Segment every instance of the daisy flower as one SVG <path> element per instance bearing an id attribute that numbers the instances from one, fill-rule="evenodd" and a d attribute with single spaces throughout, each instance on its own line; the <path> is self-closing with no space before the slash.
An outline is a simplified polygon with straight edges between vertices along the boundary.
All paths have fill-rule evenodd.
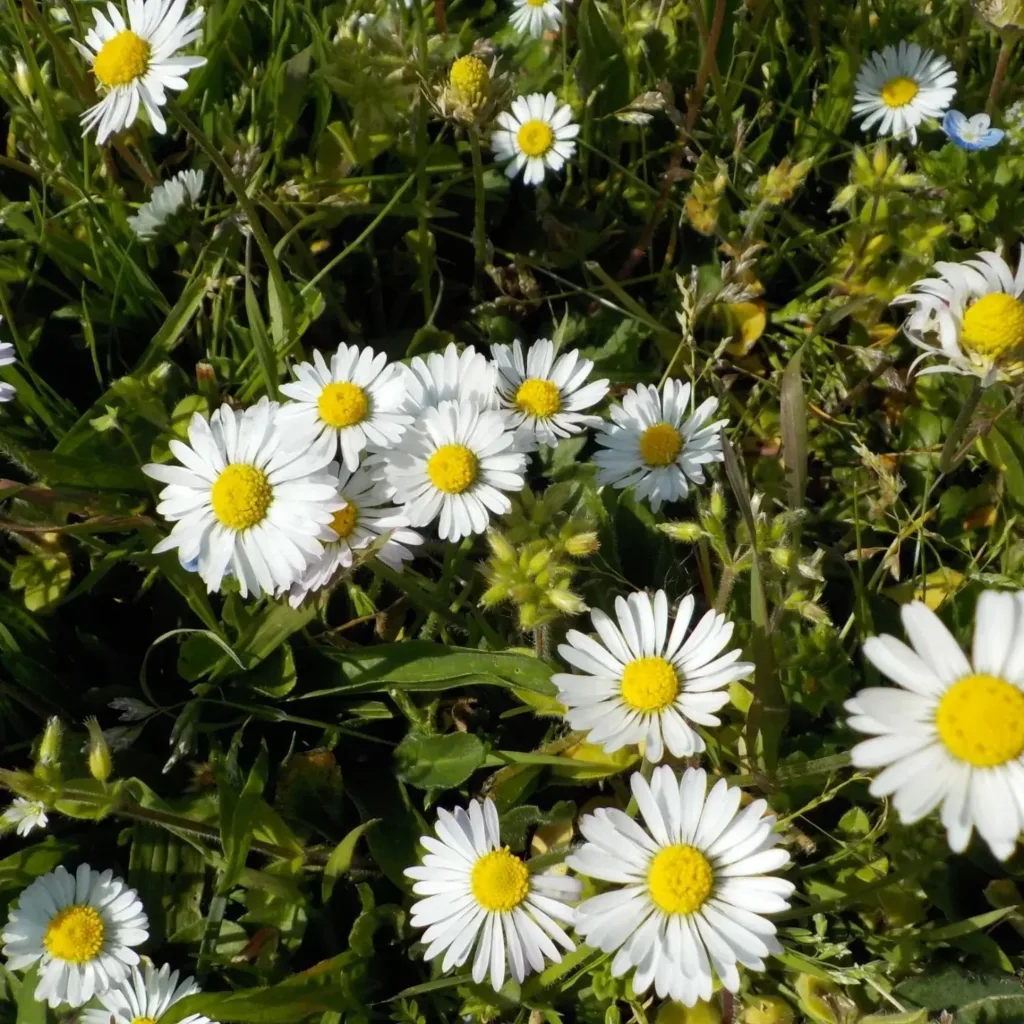
<path id="1" fill-rule="evenodd" d="M 419 842 L 428 850 L 420 865 L 408 868 L 404 873 L 414 880 L 413 893 L 423 897 L 412 905 L 411 924 L 426 930 L 421 940 L 427 945 L 425 956 L 429 961 L 443 954 L 442 970 L 446 972 L 465 963 L 473 952 L 472 977 L 479 985 L 489 973 L 492 988 L 500 990 L 507 970 L 518 984 L 531 971 L 542 971 L 547 962 L 562 960 L 558 945 L 570 952 L 576 948 L 561 925 L 573 923 L 574 912 L 568 904 L 578 899 L 582 888 L 578 880 L 566 876 L 532 873 L 526 863 L 501 844 L 498 815 L 493 800 L 487 799 L 450 812 L 440 808 L 434 836 L 423 836 Z"/>
<path id="2" fill-rule="evenodd" d="M 773 830 L 776 821 L 761 798 L 740 809 L 741 790 L 720 779 L 706 795 L 706 772 L 689 768 L 678 781 L 669 766 L 656 768 L 649 784 L 639 772 L 631 776 L 631 787 L 644 825 L 615 808 L 601 808 L 583 817 L 579 828 L 587 841 L 565 861 L 576 872 L 617 885 L 577 907 L 576 931 L 588 944 L 608 953 L 617 951 L 610 970 L 617 977 L 634 968 L 633 991 L 643 994 L 653 983 L 658 996 L 691 1006 L 712 996 L 714 973 L 729 992 L 737 992 L 740 983 L 737 964 L 764 971 L 763 957 L 781 951 L 774 925 L 762 915 L 786 910 L 793 883 L 764 873 L 784 867 L 790 859 Z"/>
<path id="3" fill-rule="evenodd" d="M 198 558 L 198 571 L 210 592 L 218 590 L 228 571 L 238 581 L 242 597 L 288 589 L 323 552 L 323 541 L 335 539 L 328 527 L 340 503 L 335 480 L 325 471 L 334 454 L 335 439 L 327 434 L 300 447 L 285 443 L 276 421 L 277 405 L 264 398 L 244 412 L 224 405 L 208 420 L 198 413 L 192 417 L 188 432 L 190 445 L 171 439 L 169 449 L 182 465 L 147 464 L 142 471 L 165 484 L 157 511 L 175 524 L 169 536 L 155 545 L 154 554 L 177 548 L 183 563 Z"/>
<path id="4" fill-rule="evenodd" d="M 205 11 L 201 6 L 185 16 L 185 0 L 127 0 L 128 22 L 113 3 L 106 3 L 107 15 L 97 8 L 94 13 L 95 25 L 86 35 L 85 45 L 74 41 L 76 47 L 90 63 L 94 74 L 104 93 L 103 98 L 81 116 L 85 132 L 97 130 L 97 144 L 102 144 L 109 136 L 130 126 L 135 122 L 140 105 L 145 108 L 154 129 L 162 135 L 166 130 L 166 123 L 160 109 L 166 102 L 166 90 L 180 91 L 186 88 L 185 73 L 206 63 L 203 57 L 178 55 L 179 51 L 197 39 Z"/>
<path id="5" fill-rule="evenodd" d="M 980 113 L 969 117 L 956 110 L 948 110 L 942 121 L 942 128 L 946 135 L 959 147 L 967 151 L 976 151 L 991 148 L 998 144 L 1006 134 L 1004 130 L 991 128 L 991 119 L 988 114 Z"/>
<path id="6" fill-rule="evenodd" d="M 602 745 L 609 754 L 629 744 L 645 743 L 645 756 L 652 762 L 661 761 L 666 745 L 673 756 L 682 757 L 702 752 L 706 745 L 692 725 L 715 726 L 721 723 L 714 713 L 729 701 L 725 686 L 752 673 L 755 665 L 739 660 L 742 652 L 737 648 L 722 654 L 733 633 L 733 623 L 710 609 L 686 638 L 696 603 L 691 595 L 681 601 L 670 633 L 668 599 L 661 589 L 652 598 L 643 592 L 615 598 L 617 624 L 598 608 L 590 614 L 601 643 L 574 629 L 558 649 L 561 657 L 584 674 L 554 674 L 553 681 L 559 689 L 559 700 L 568 707 L 566 718 L 573 729 L 589 731 L 588 742 Z"/>
<path id="7" fill-rule="evenodd" d="M 924 353 L 919 359 L 932 355 L 943 357 L 945 362 L 918 371 L 921 375 L 947 372 L 981 377 L 984 385 L 1017 377 L 1024 367 L 1024 258 L 1019 262 L 1016 275 L 998 253 L 986 251 L 963 263 L 938 262 L 936 266 L 939 276 L 918 281 L 909 292 L 897 297 L 893 303 L 913 305 L 904 325 L 905 334 Z"/>
<path id="8" fill-rule="evenodd" d="M 948 61 L 931 50 L 903 40 L 898 47 L 888 46 L 881 53 L 875 52 L 862 64 L 854 84 L 855 96 L 853 116 L 861 119 L 861 128 L 865 131 L 878 124 L 878 134 L 896 137 L 908 135 L 912 144 L 917 142 L 917 128 L 926 117 L 941 118 L 955 96 L 957 75 Z"/>
<path id="9" fill-rule="evenodd" d="M 158 971 L 148 962 L 143 972 L 136 965 L 119 983 L 97 996 L 104 1009 L 90 1008 L 81 1014 L 81 1024 L 141 1024 L 141 1022 L 156 1021 L 174 1004 L 186 997 L 200 992 L 200 988 L 190 976 L 179 982 L 179 972 L 165 964 Z M 182 1019 L 181 1024 L 210 1024 L 209 1018 L 198 1014 L 191 1014 Z"/>
<path id="10" fill-rule="evenodd" d="M 140 961 L 133 948 L 148 940 L 148 921 L 136 892 L 108 870 L 101 873 L 82 863 L 73 876 L 62 866 L 32 882 L 21 894 L 2 934 L 8 970 L 20 970 L 39 962 L 39 980 L 34 997 L 55 1007 L 64 1002 L 76 1008 L 126 977 L 129 969 Z"/>
<path id="11" fill-rule="evenodd" d="M 373 555 L 398 572 L 415 556 L 409 548 L 421 545 L 424 539 L 419 533 L 408 528 L 408 521 L 390 501 L 386 484 L 376 478 L 363 466 L 352 475 L 332 462 L 329 470 L 336 481 L 337 494 L 344 506 L 334 513 L 330 526 L 338 540 L 325 542 L 323 554 L 311 564 L 302 577 L 290 588 L 289 603 L 295 608 L 311 593 L 327 585 L 340 570 L 353 566 L 356 553 L 376 544 Z"/>
<path id="12" fill-rule="evenodd" d="M 870 786 L 873 796 L 889 797 L 904 823 L 918 822 L 939 805 L 950 847 L 957 853 L 967 848 L 974 827 L 1000 860 L 1009 857 L 1024 826 L 1024 591 L 1014 594 L 985 591 L 978 600 L 971 658 L 967 657 L 938 617 L 919 600 L 902 607 L 902 619 L 911 647 L 888 634 L 866 640 L 863 652 L 871 663 L 900 687 L 866 688 L 846 703 L 851 728 L 873 736 L 852 748 L 852 763 L 860 768 L 884 768 Z"/>
<path id="13" fill-rule="evenodd" d="M 16 797 L 0 816 L 4 826 L 16 829 L 18 836 L 26 836 L 35 829 L 45 829 L 48 823 L 48 819 L 45 806 L 40 802 Z"/>
<path id="14" fill-rule="evenodd" d="M 129 226 L 135 235 L 142 240 L 148 240 L 156 236 L 167 223 L 186 209 L 199 201 L 204 181 L 203 171 L 187 170 L 180 172 L 168 181 L 156 186 L 149 201 L 141 206 L 136 214 L 128 219 Z"/>
<path id="15" fill-rule="evenodd" d="M 723 461 L 720 432 L 726 421 L 707 422 L 718 408 L 718 399 L 708 398 L 687 418 L 691 394 L 691 384 L 669 378 L 661 394 L 653 385 L 642 385 L 624 395 L 621 405 L 610 408 L 612 423 L 603 424 L 596 440 L 605 450 L 597 451 L 593 461 L 598 467 L 598 482 L 620 488 L 634 486 L 637 498 L 649 500 L 652 510 L 657 512 L 662 503 L 687 497 L 690 483 L 704 483 L 703 464 Z"/>
<path id="16" fill-rule="evenodd" d="M 492 354 L 497 374 L 497 387 L 502 406 L 509 410 L 511 426 L 515 428 L 518 448 L 527 452 L 541 444 L 555 446 L 559 440 L 600 424 L 600 417 L 583 414 L 582 410 L 589 408 L 601 401 L 608 392 L 608 379 L 585 383 L 594 365 L 592 361 L 580 358 L 577 351 L 573 350 L 556 357 L 554 344 L 545 338 L 531 346 L 525 356 L 520 341 L 515 339 L 512 346 L 492 345 Z"/>
<path id="17" fill-rule="evenodd" d="M 527 456 L 515 449 L 515 439 L 501 412 L 463 403 L 443 402 L 439 408 L 426 408 L 417 424 L 406 433 L 397 449 L 390 453 L 384 469 L 396 503 L 401 505 L 409 525 L 419 528 L 439 519 L 438 533 L 441 540 L 457 541 L 466 536 L 486 531 L 490 513 L 506 514 L 512 506 L 504 491 L 518 492 L 523 487 Z"/>
<path id="18" fill-rule="evenodd" d="M 0 343 L 0 366 L 6 366 L 15 364 L 16 358 L 14 346 L 10 343 Z M 16 393 L 16 389 L 13 385 L 0 381 L 0 403 L 4 403 L 12 401 Z"/>
<path id="19" fill-rule="evenodd" d="M 513 0 L 514 11 L 510 17 L 509 22 L 513 29 L 522 34 L 528 34 L 535 38 L 541 38 L 547 30 L 557 31 L 561 25 L 562 17 L 558 5 L 550 0 Z"/>
<path id="20" fill-rule="evenodd" d="M 520 96 L 513 101 L 511 110 L 500 113 L 496 120 L 499 127 L 492 132 L 491 146 L 497 160 L 509 163 L 504 172 L 512 179 L 522 170 L 524 183 L 538 185 L 543 181 L 547 169 L 558 173 L 575 152 L 575 139 L 581 129 L 572 120 L 572 109 L 566 104 L 556 108 L 557 100 L 554 94 L 535 93 L 525 97 Z"/>
<path id="21" fill-rule="evenodd" d="M 417 421 L 424 409 L 438 407 L 443 401 L 455 401 L 461 404 L 474 403 L 483 408 L 496 408 L 495 371 L 489 360 L 469 345 L 460 354 L 455 343 L 449 343 L 443 353 L 433 352 L 424 357 L 416 356 L 404 368 L 405 400 L 402 410 Z"/>

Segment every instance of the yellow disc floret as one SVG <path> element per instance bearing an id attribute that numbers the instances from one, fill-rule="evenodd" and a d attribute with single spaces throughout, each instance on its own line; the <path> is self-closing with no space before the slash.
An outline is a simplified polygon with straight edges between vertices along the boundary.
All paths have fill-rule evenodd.
<path id="1" fill-rule="evenodd" d="M 105 43 L 95 57 L 93 64 L 93 72 L 102 84 L 110 88 L 126 85 L 144 76 L 148 69 L 151 52 L 151 45 L 131 30 L 123 30 Z"/>
<path id="2" fill-rule="evenodd" d="M 358 521 L 358 509 L 350 500 L 345 507 L 335 512 L 330 525 L 331 529 L 341 538 L 347 538 L 355 528 Z"/>
<path id="3" fill-rule="evenodd" d="M 1020 354 L 1024 347 L 1024 302 L 1005 293 L 995 292 L 982 297 L 972 304 L 964 313 L 961 339 L 964 346 L 980 356 L 994 360 L 1013 354 Z"/>
<path id="4" fill-rule="evenodd" d="M 525 900 L 529 891 L 529 874 L 525 864 L 506 847 L 487 853 L 478 859 L 471 872 L 471 885 L 474 896 L 481 907 L 488 911 L 507 912 L 512 910 Z"/>
<path id="5" fill-rule="evenodd" d="M 517 133 L 517 140 L 519 148 L 524 154 L 530 157 L 540 157 L 547 153 L 553 144 L 554 136 L 551 128 L 544 120 L 532 119 L 521 125 Z"/>
<path id="6" fill-rule="evenodd" d="M 710 895 L 713 885 L 713 872 L 710 864 L 703 854 L 693 846 L 681 844 L 664 847 L 653 859 L 648 876 L 648 884 L 651 898 L 660 909 L 671 914 L 690 914 L 700 909 Z"/>
<path id="7" fill-rule="evenodd" d="M 669 423 L 661 422 L 646 429 L 640 437 L 639 446 L 641 456 L 647 465 L 658 467 L 670 465 L 675 461 L 683 447 L 683 438 L 679 431 Z"/>
<path id="8" fill-rule="evenodd" d="M 561 396 L 558 386 L 552 381 L 539 378 L 529 378 L 522 383 L 515 394 L 515 405 L 521 411 L 531 416 L 544 419 L 548 418 L 561 410 Z"/>
<path id="9" fill-rule="evenodd" d="M 533 7 L 543 7 L 549 0 L 526 0 L 527 5 Z"/>
<path id="10" fill-rule="evenodd" d="M 223 525 L 239 531 L 251 528 L 263 521 L 273 500 L 273 491 L 265 473 L 254 466 L 243 463 L 228 464 L 211 487 L 211 501 L 214 514 Z"/>
<path id="11" fill-rule="evenodd" d="M 910 103 L 917 95 L 919 91 L 919 86 L 913 79 L 903 76 L 899 76 L 886 81 L 881 90 L 881 98 L 886 105 L 892 108 L 900 108 Z"/>
<path id="12" fill-rule="evenodd" d="M 953 756 L 976 767 L 989 767 L 1002 764 L 1020 757 L 1024 751 L 1024 691 L 1001 678 L 985 674 L 973 674 L 960 679 L 949 688 L 940 701 L 935 720 L 940 738 Z"/>
<path id="13" fill-rule="evenodd" d="M 675 700 L 679 691 L 679 681 L 677 673 L 672 664 L 660 657 L 645 657 L 630 662 L 624 668 L 621 681 L 621 694 L 625 702 L 632 708 L 639 711 L 660 711 Z"/>
<path id="14" fill-rule="evenodd" d="M 366 418 L 370 407 L 369 398 L 362 388 L 349 382 L 337 382 L 326 385 L 318 398 L 318 409 L 321 419 L 329 425 L 336 428 L 343 428 L 357 424 Z"/>
<path id="15" fill-rule="evenodd" d="M 84 963 L 95 959 L 103 948 L 105 937 L 105 924 L 98 910 L 88 905 L 71 905 L 58 912 L 47 925 L 42 941 L 46 950 L 53 958 L 72 963 Z"/>
<path id="16" fill-rule="evenodd" d="M 135 1017 L 129 1024 L 157 1024 L 156 1019 L 151 1017 Z"/>
<path id="17" fill-rule="evenodd" d="M 437 489 L 448 494 L 459 494 L 467 490 L 476 480 L 479 470 L 479 463 L 475 454 L 466 446 L 459 444 L 447 444 L 438 448 L 430 458 L 427 465 L 428 476 Z"/>
<path id="18" fill-rule="evenodd" d="M 476 56 L 469 55 L 458 58 L 452 65 L 449 75 L 450 88 L 458 100 L 470 106 L 479 106 L 487 96 L 490 80 L 489 72 L 484 62 Z"/>

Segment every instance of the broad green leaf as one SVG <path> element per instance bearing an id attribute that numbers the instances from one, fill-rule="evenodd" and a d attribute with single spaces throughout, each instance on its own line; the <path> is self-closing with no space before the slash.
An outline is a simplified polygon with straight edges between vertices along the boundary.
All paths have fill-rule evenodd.
<path id="1" fill-rule="evenodd" d="M 950 966 L 926 972 L 902 982 L 895 990 L 897 997 L 905 1004 L 909 1002 L 927 1010 L 935 1011 L 946 1010 L 954 1011 L 967 1006 L 979 1007 L 992 1000 L 1021 999 L 1023 995 L 1019 981 L 1012 976 L 993 974 L 979 974 L 957 967 Z M 982 1024 L 984 1018 L 976 1014 L 972 1024 Z"/>
<path id="2" fill-rule="evenodd" d="M 449 789 L 458 786 L 483 764 L 486 754 L 485 746 L 478 737 L 469 733 L 453 733 L 442 735 L 425 735 L 409 732 L 395 751 L 395 760 L 398 777 L 408 783 L 422 789 Z"/>
<path id="3" fill-rule="evenodd" d="M 621 43 L 609 26 L 608 14 L 598 0 L 582 0 L 578 12 L 576 27 L 579 49 L 577 73 L 580 84 L 587 93 L 596 93 L 593 103 L 595 115 L 604 115 L 625 107 L 632 98 L 629 92 L 629 75 L 625 54 Z"/>
<path id="4" fill-rule="evenodd" d="M 13 972 L 5 971 L 17 1008 L 16 1024 L 47 1024 L 47 1005 L 45 1000 L 36 1000 L 35 990 L 39 981 L 38 964 L 33 964 L 24 973 L 20 980 Z"/>
<path id="5" fill-rule="evenodd" d="M 783 374 L 780 391 L 782 448 L 786 477 L 789 508 L 795 510 L 803 510 L 807 471 L 807 411 L 802 379 L 802 348 L 791 359 Z"/>
<path id="6" fill-rule="evenodd" d="M 380 822 L 380 817 L 364 822 L 352 829 L 338 844 L 332 852 L 324 868 L 321 886 L 321 897 L 324 904 L 328 904 L 337 879 L 348 872 L 359 839 L 372 828 Z"/>
<path id="7" fill-rule="evenodd" d="M 163 828 L 154 825 L 140 824 L 135 826 L 129 862 L 128 881 L 138 892 L 146 908 L 152 941 L 157 945 L 201 921 L 203 917 L 201 906 L 207 863 L 200 852 Z"/>
<path id="8" fill-rule="evenodd" d="M 411 885 L 403 870 L 417 861 L 419 838 L 428 830 L 411 805 L 403 784 L 392 773 L 379 771 L 371 774 L 349 773 L 346 779 L 346 792 L 356 805 L 364 822 L 378 816 L 386 823 L 386 827 L 371 829 L 367 834 L 367 842 L 373 859 L 388 878 L 402 890 Z"/>

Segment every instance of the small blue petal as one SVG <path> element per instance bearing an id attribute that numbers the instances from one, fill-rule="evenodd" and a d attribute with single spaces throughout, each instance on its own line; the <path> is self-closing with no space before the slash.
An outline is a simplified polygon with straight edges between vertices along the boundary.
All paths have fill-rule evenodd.
<path id="1" fill-rule="evenodd" d="M 949 110 L 943 118 L 942 129 L 952 142 L 966 151 L 972 152 L 990 148 L 998 144 L 1006 134 L 1003 130 L 989 128 L 990 120 L 986 114 L 975 115 L 969 119 L 959 111 Z"/>

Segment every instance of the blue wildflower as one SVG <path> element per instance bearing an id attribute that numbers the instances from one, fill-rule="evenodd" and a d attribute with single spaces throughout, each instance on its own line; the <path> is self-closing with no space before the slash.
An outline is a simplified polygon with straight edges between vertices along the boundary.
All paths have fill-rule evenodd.
<path id="1" fill-rule="evenodd" d="M 945 115 L 942 122 L 942 128 L 951 141 L 964 150 L 973 151 L 991 148 L 1000 142 L 1005 134 L 1004 130 L 991 128 L 991 118 L 982 112 L 969 118 L 961 112 L 951 109 Z"/>

